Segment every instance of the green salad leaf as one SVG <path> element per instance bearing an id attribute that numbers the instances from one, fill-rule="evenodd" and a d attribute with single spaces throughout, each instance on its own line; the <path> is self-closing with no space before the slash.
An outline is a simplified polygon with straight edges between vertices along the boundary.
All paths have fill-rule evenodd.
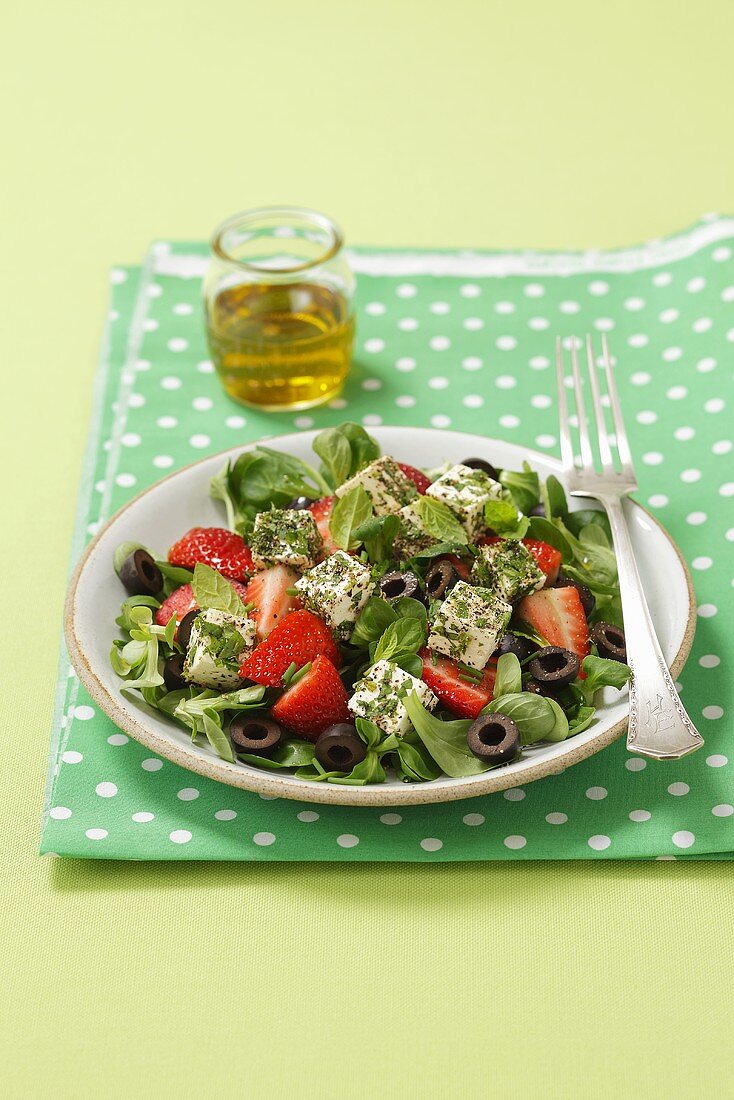
<path id="1" fill-rule="evenodd" d="M 231 584 L 220 573 L 204 563 L 198 562 L 194 569 L 192 585 L 194 597 L 200 608 L 207 609 L 212 609 L 224 612 L 234 616 L 243 617 L 247 614 L 243 602 Z"/>
<path id="2" fill-rule="evenodd" d="M 420 648 L 425 644 L 426 634 L 426 620 L 411 616 L 406 618 L 399 618 L 388 626 L 381 636 L 374 649 L 372 656 L 373 664 L 384 659 L 400 665 L 403 658 L 415 656 Z"/>
<path id="3" fill-rule="evenodd" d="M 471 723 L 471 719 L 460 719 L 452 721 L 444 721 L 430 713 L 422 704 L 414 692 L 410 692 L 405 698 L 404 703 L 411 722 L 419 738 L 432 758 L 446 774 L 453 778 L 479 774 L 490 769 L 493 765 L 481 760 L 472 753 L 467 744 L 466 736 Z"/>
<path id="4" fill-rule="evenodd" d="M 457 517 L 446 504 L 426 495 L 419 497 L 415 504 L 415 508 L 427 533 L 439 543 L 448 542 L 461 545 L 467 543 L 467 536 Z"/>
<path id="5" fill-rule="evenodd" d="M 260 445 L 241 454 L 226 474 L 222 470 L 214 479 L 214 494 L 217 499 L 224 499 L 225 490 L 229 497 L 236 530 L 242 533 L 244 527 L 252 522 L 258 512 L 283 507 L 295 497 L 300 496 L 316 499 L 331 494 L 331 487 L 324 477 L 306 462 L 293 456 Z"/>
<path id="6" fill-rule="evenodd" d="M 564 518 L 568 510 L 566 495 L 562 485 L 554 475 L 550 475 L 540 487 L 541 501 L 545 510 L 545 515 L 549 520 L 556 516 Z"/>
<path id="7" fill-rule="evenodd" d="M 527 532 L 529 524 L 528 518 L 519 514 L 514 504 L 506 500 L 490 500 L 485 506 L 485 521 L 488 527 L 495 531 L 497 535 L 507 538 L 518 539 L 524 538 Z"/>
<path id="8" fill-rule="evenodd" d="M 305 767 L 314 764 L 315 747 L 313 743 L 295 739 L 285 739 L 270 756 L 264 757 L 253 754 L 237 753 L 238 760 L 271 770 Z"/>
<path id="9" fill-rule="evenodd" d="M 504 488 L 508 490 L 517 509 L 527 516 L 532 509 L 540 502 L 540 486 L 538 474 L 530 468 L 527 462 L 523 464 L 523 471 L 516 471 L 502 470 L 500 474 L 500 482 Z"/>
<path id="10" fill-rule="evenodd" d="M 564 713 L 554 700 L 528 692 L 520 692 L 497 696 L 484 709 L 482 713 L 500 713 L 512 719 L 519 728 L 521 745 L 528 745 L 540 740 L 553 739 L 564 739 L 558 735 L 562 732 L 567 735 L 567 722 L 565 728 L 559 714 L 565 722 Z"/>
<path id="11" fill-rule="evenodd" d="M 493 694 L 498 697 L 511 694 L 516 694 L 522 692 L 522 671 L 519 659 L 514 653 L 509 652 L 501 655 L 498 659 L 496 677 Z"/>
<path id="12" fill-rule="evenodd" d="M 586 679 L 579 684 L 587 699 L 591 699 L 598 690 L 606 686 L 610 686 L 621 690 L 628 682 L 632 674 L 630 667 L 624 663 L 607 659 L 594 655 L 589 655 L 582 660 L 582 669 L 586 674 Z"/>
<path id="13" fill-rule="evenodd" d="M 221 758 L 234 764 L 234 756 L 231 744 L 222 727 L 221 716 L 216 710 L 205 708 L 202 713 L 201 717 L 204 733 L 210 744 Z"/>
<path id="14" fill-rule="evenodd" d="M 414 744 L 404 739 L 399 739 L 396 751 L 399 763 L 399 776 L 405 782 L 420 782 L 433 781 L 441 775 L 441 769 L 435 762 L 422 742 Z"/>
<path id="15" fill-rule="evenodd" d="M 352 549 L 358 545 L 359 541 L 356 537 L 355 530 L 368 521 L 372 515 L 372 504 L 369 496 L 361 485 L 356 485 L 335 501 L 329 521 L 329 529 L 334 542 L 341 548 L 345 550 Z"/>
<path id="16" fill-rule="evenodd" d="M 361 469 L 380 456 L 380 447 L 376 440 L 368 434 L 361 425 L 351 422 L 345 422 L 337 426 L 325 429 L 316 436 L 312 448 L 322 461 L 321 473 L 334 489 L 352 477 Z"/>
<path id="17" fill-rule="evenodd" d="M 377 564 L 391 560 L 393 545 L 400 530 L 401 523 L 399 518 L 396 514 L 392 513 L 387 515 L 376 517 L 372 517 L 354 529 L 353 536 L 357 542 L 363 543 L 365 551 L 370 562 Z"/>

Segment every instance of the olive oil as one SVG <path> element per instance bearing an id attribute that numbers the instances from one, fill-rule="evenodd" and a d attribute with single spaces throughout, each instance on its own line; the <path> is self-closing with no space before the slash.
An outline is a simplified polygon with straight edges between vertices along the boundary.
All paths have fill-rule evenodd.
<path id="1" fill-rule="evenodd" d="M 327 286 L 304 282 L 285 284 L 243 284 L 221 290 L 208 305 L 207 333 L 212 360 L 226 392 L 237 401 L 266 410 L 305 408 L 327 400 L 338 392 L 348 371 L 354 338 L 354 319 L 348 302 L 342 294 Z"/>

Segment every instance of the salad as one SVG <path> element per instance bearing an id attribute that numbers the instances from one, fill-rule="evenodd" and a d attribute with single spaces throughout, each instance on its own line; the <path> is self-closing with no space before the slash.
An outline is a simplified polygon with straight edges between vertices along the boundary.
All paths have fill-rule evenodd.
<path id="1" fill-rule="evenodd" d="M 572 738 L 594 722 L 596 693 L 605 685 L 621 689 L 629 679 L 615 559 L 606 514 L 595 510 L 569 511 L 562 486 L 553 475 L 543 482 L 527 463 L 521 471 L 500 470 L 478 457 L 425 472 L 381 453 L 378 442 L 359 425 L 347 422 L 316 435 L 314 465 L 260 445 L 226 464 L 211 483 L 211 495 L 223 505 L 223 526 L 191 528 L 160 559 L 147 547 L 125 542 L 114 554 L 114 567 L 126 591 L 110 658 L 124 693 L 134 693 L 199 739 L 204 737 L 221 758 L 269 769 L 290 769 L 300 780 L 359 785 L 384 782 L 389 771 L 406 783 L 474 775 L 516 760 L 532 744 Z"/>

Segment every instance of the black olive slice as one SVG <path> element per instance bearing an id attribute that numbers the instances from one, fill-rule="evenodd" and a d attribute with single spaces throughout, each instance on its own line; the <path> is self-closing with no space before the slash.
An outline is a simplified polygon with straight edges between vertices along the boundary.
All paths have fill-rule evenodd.
<path id="1" fill-rule="evenodd" d="M 513 633 L 509 630 L 502 637 L 496 651 L 497 656 L 510 652 L 516 655 L 519 661 L 524 661 L 538 648 L 532 642 Z"/>
<path id="2" fill-rule="evenodd" d="M 595 607 L 596 601 L 595 597 L 589 588 L 582 583 L 568 577 L 562 572 L 561 572 L 553 586 L 558 588 L 563 587 L 573 587 L 578 591 L 585 615 L 588 619 Z"/>
<path id="3" fill-rule="evenodd" d="M 580 668 L 580 661 L 577 655 L 564 648 L 556 646 L 550 646 L 539 649 L 527 668 L 533 678 L 540 683 L 555 687 L 565 686 L 571 683 L 577 678 Z"/>
<path id="4" fill-rule="evenodd" d="M 305 496 L 299 496 L 292 499 L 284 505 L 284 510 L 307 510 L 313 502 L 313 500 Z"/>
<path id="5" fill-rule="evenodd" d="M 463 460 L 461 464 L 475 470 L 480 470 L 484 472 L 495 481 L 499 481 L 500 471 L 490 463 L 483 459 L 475 457 L 471 457 Z"/>
<path id="6" fill-rule="evenodd" d="M 279 745 L 283 735 L 281 726 L 273 719 L 248 717 L 245 712 L 240 712 L 232 719 L 229 730 L 232 743 L 236 752 L 266 756 L 270 755 Z"/>
<path id="7" fill-rule="evenodd" d="M 187 687 L 188 683 L 184 677 L 183 672 L 183 666 L 185 658 L 183 654 L 174 654 L 165 663 L 163 670 L 163 677 L 166 688 L 170 691 L 178 690 Z"/>
<path id="8" fill-rule="evenodd" d="M 405 597 L 422 600 L 423 596 L 416 575 L 409 571 L 403 572 L 394 571 L 384 574 L 379 585 L 384 597 L 389 600 Z"/>
<path id="9" fill-rule="evenodd" d="M 323 731 L 316 741 L 315 755 L 320 764 L 328 771 L 350 772 L 359 763 L 366 758 L 366 746 L 357 733 L 355 726 L 350 723 L 336 723 Z"/>
<path id="10" fill-rule="evenodd" d="M 133 595 L 157 596 L 163 588 L 164 583 L 162 574 L 151 555 L 140 547 L 127 557 L 121 566 L 119 576 L 121 581 L 128 592 Z"/>
<path id="11" fill-rule="evenodd" d="M 590 636 L 596 646 L 599 656 L 608 659 L 623 663 L 627 663 L 626 642 L 624 630 L 610 623 L 600 621 L 593 626 Z"/>
<path id="12" fill-rule="evenodd" d="M 182 617 L 177 629 L 176 639 L 185 654 L 188 648 L 193 624 L 195 619 L 200 613 L 200 609 L 195 608 Z"/>
<path id="13" fill-rule="evenodd" d="M 461 578 L 454 565 L 445 558 L 438 558 L 430 567 L 426 575 L 426 591 L 431 598 L 442 599 L 447 593 Z"/>
<path id="14" fill-rule="evenodd" d="M 467 732 L 467 744 L 472 753 L 480 759 L 497 764 L 509 762 L 517 755 L 520 745 L 520 735 L 518 727 L 512 719 L 500 713 L 481 715 L 472 723 Z"/>

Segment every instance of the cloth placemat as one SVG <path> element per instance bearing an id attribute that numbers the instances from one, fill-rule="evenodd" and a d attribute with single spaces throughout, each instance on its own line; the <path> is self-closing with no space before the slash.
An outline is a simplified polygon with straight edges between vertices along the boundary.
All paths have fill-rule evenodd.
<path id="1" fill-rule="evenodd" d="M 731 745 L 732 677 L 725 667 L 731 652 L 734 539 L 731 382 L 734 353 L 734 219 L 710 217 L 681 234 L 634 249 L 583 253 L 355 250 L 349 255 L 358 277 L 358 339 L 354 366 L 342 397 L 306 414 L 263 414 L 237 406 L 222 393 L 207 356 L 200 309 L 200 282 L 208 251 L 203 244 L 158 242 L 142 266 L 111 271 L 111 302 L 97 384 L 72 557 L 115 510 L 161 475 L 216 450 L 269 435 L 356 419 L 368 427 L 383 424 L 448 427 L 512 440 L 549 453 L 558 450 L 552 351 L 555 336 L 609 331 L 640 483 L 638 498 L 664 522 L 692 566 L 699 604 L 697 636 L 680 684 L 684 701 L 707 741 L 704 750 L 680 762 L 657 765 L 627 754 L 623 740 L 563 774 L 502 793 L 443 805 L 361 810 L 268 799 L 207 780 L 157 758 L 121 732 L 91 702 L 62 653 L 43 825 L 41 852 L 86 858 L 276 860 L 452 860 L 729 857 L 734 850 L 734 756 Z"/>

